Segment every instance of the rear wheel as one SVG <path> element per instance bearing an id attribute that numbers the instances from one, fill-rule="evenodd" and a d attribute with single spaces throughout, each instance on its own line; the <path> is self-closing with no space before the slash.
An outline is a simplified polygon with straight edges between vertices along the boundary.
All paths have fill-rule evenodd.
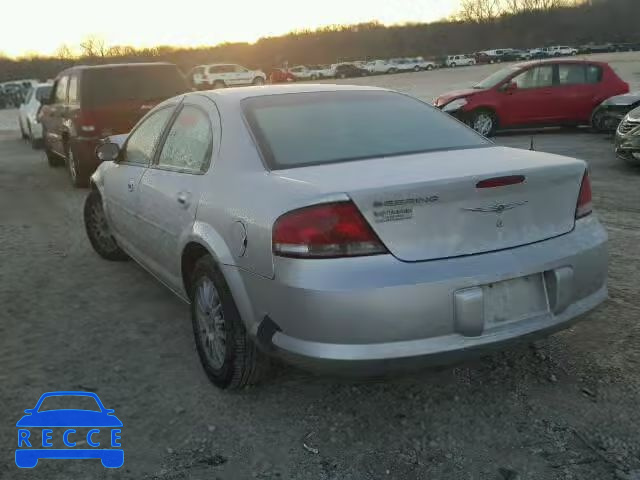
<path id="1" fill-rule="evenodd" d="M 104 259 L 112 261 L 123 261 L 128 260 L 128 256 L 118 245 L 112 234 L 104 213 L 101 196 L 96 190 L 92 190 L 87 197 L 84 207 L 84 219 L 86 232 L 90 242 L 95 251 Z"/>
<path id="2" fill-rule="evenodd" d="M 29 125 L 29 129 L 28 136 L 29 142 L 33 150 L 39 149 L 41 146 L 42 140 L 40 139 L 36 139 L 33 135 L 32 129 L 30 123 Z"/>
<path id="3" fill-rule="evenodd" d="M 216 80 L 213 84 L 213 89 L 218 89 L 225 88 L 226 86 L 226 85 L 223 81 L 219 80 Z"/>
<path id="4" fill-rule="evenodd" d="M 419 72 L 421 69 L 420 67 L 416 65 L 413 69 L 415 72 Z"/>
<path id="5" fill-rule="evenodd" d="M 261 77 L 257 77 L 253 80 L 252 84 L 256 86 L 261 86 L 265 83 L 263 78 Z"/>
<path id="6" fill-rule="evenodd" d="M 426 70 L 430 71 L 433 70 L 434 67 L 431 65 L 427 65 Z"/>
<path id="7" fill-rule="evenodd" d="M 317 78 L 318 78 L 316 74 L 312 74 L 310 77 L 311 80 L 317 80 Z"/>
<path id="8" fill-rule="evenodd" d="M 82 188 L 88 185 L 88 176 L 83 165 L 82 164 L 80 158 L 75 153 L 72 146 L 68 145 L 66 148 L 66 156 L 65 161 L 68 171 L 71 183 L 76 188 Z"/>
<path id="9" fill-rule="evenodd" d="M 498 123 L 495 113 L 489 110 L 483 109 L 472 112 L 469 122 L 470 126 L 479 133 L 487 137 L 493 135 L 497 129 Z"/>
<path id="10" fill-rule="evenodd" d="M 27 134 L 24 129 L 22 123 L 23 122 L 19 120 L 19 126 L 21 134 L 21 138 L 23 139 L 27 139 L 28 138 Z"/>
<path id="11" fill-rule="evenodd" d="M 258 381 L 267 365 L 268 360 L 256 347 L 253 341 L 249 338 L 229 288 L 221 272 L 211 257 L 207 255 L 198 260 L 191 276 L 191 313 L 195 342 L 201 363 L 212 383 L 223 389 L 237 389 Z"/>
<path id="12" fill-rule="evenodd" d="M 390 68 L 388 71 L 388 73 L 393 74 L 397 72 L 397 69 L 395 68 Z"/>
<path id="13" fill-rule="evenodd" d="M 43 144 L 49 167 L 58 167 L 64 165 L 64 160 L 48 148 L 46 141 L 46 133 L 47 132 L 43 131 Z"/>

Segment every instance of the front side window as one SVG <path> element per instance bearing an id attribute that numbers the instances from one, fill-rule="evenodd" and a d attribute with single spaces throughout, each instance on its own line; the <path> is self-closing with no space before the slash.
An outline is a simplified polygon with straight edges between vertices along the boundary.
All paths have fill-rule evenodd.
<path id="1" fill-rule="evenodd" d="M 68 77 L 63 75 L 58 81 L 56 88 L 55 99 L 56 103 L 65 103 L 67 97 Z"/>
<path id="2" fill-rule="evenodd" d="M 525 89 L 549 87 L 553 85 L 553 65 L 545 65 L 529 69 L 514 77 L 512 81 L 517 84 L 519 89 Z"/>
<path id="3" fill-rule="evenodd" d="M 212 143 L 212 131 L 209 120 L 206 114 L 196 107 L 186 105 L 178 115 L 169 132 L 158 160 L 158 166 L 194 172 L 205 172 L 208 167 Z"/>
<path id="4" fill-rule="evenodd" d="M 128 139 L 125 152 L 124 159 L 127 162 L 142 165 L 148 165 L 152 160 L 156 146 L 169 119 L 173 111 L 173 108 L 164 108 L 152 114 L 144 120 L 134 131 Z"/>
<path id="5" fill-rule="evenodd" d="M 239 65 L 235 65 L 234 69 L 236 73 L 244 73 L 248 71 L 246 68 Z"/>
<path id="6" fill-rule="evenodd" d="M 48 99 L 50 97 L 52 88 L 51 86 L 41 86 L 43 87 L 38 87 L 36 94 L 36 98 L 39 102 L 40 101 L 44 99 Z"/>
<path id="7" fill-rule="evenodd" d="M 245 99 L 242 103 L 243 110 L 265 161 L 273 169 L 280 169 L 388 156 L 395 156 L 446 149 L 471 148 L 484 146 L 492 144 L 469 128 L 436 109 L 414 98 L 393 92 L 343 91 L 321 92 L 262 96 Z"/>

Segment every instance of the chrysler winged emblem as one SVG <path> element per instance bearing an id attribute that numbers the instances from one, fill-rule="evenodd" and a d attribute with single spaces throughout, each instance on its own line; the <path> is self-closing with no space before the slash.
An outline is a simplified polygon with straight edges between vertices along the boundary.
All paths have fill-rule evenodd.
<path id="1" fill-rule="evenodd" d="M 496 228 L 503 228 L 504 224 L 501 214 L 506 211 L 511 210 L 528 203 L 527 201 L 519 201 L 521 202 L 505 203 L 498 203 L 488 206 L 468 208 L 463 208 L 463 210 L 467 211 L 483 213 L 494 213 L 498 214 L 498 218 L 496 222 Z"/>
<path id="2" fill-rule="evenodd" d="M 493 205 L 480 207 L 467 208 L 463 208 L 463 210 L 467 211 L 485 213 L 495 213 L 500 214 L 505 211 L 511 210 L 528 203 L 527 201 L 519 201 L 521 202 L 505 203 L 498 203 Z"/>

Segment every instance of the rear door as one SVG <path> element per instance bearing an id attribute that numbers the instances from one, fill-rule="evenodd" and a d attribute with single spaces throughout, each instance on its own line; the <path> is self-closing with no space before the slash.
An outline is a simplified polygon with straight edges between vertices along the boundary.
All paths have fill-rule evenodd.
<path id="1" fill-rule="evenodd" d="M 503 126 L 537 124 L 549 122 L 557 117 L 558 105 L 557 92 L 553 85 L 554 69 L 554 64 L 545 64 L 531 67 L 521 72 L 510 80 L 517 86 L 514 90 L 500 89 L 501 102 L 500 120 Z"/>
<path id="2" fill-rule="evenodd" d="M 144 258 L 143 251 L 147 241 L 142 234 L 139 224 L 139 185 L 143 174 L 151 163 L 157 146 L 168 123 L 175 109 L 174 105 L 162 109 L 155 112 L 141 122 L 129 136 L 123 148 L 121 160 L 112 168 L 106 171 L 104 178 L 105 199 L 107 206 L 107 214 L 112 228 L 116 237 L 126 250 L 137 258 Z"/>
<path id="3" fill-rule="evenodd" d="M 214 149 L 218 144 L 220 136 L 220 121 L 216 108 L 210 99 L 198 96 L 191 96 L 186 99 L 169 130 L 164 143 L 157 153 L 154 165 L 145 172 L 140 183 L 140 208 L 141 230 L 147 241 L 145 251 L 148 263 L 158 276 L 175 289 L 179 289 L 181 284 L 180 246 L 191 231 L 202 191 L 207 180 L 206 174 Z"/>
<path id="4" fill-rule="evenodd" d="M 557 108 L 557 121 L 564 121 L 589 122 L 591 114 L 596 105 L 597 87 L 602 74 L 598 74 L 597 70 L 601 70 L 600 67 L 594 66 L 596 70 L 591 69 L 590 65 L 579 63 L 562 63 L 558 65 L 558 73 L 555 97 L 558 103 Z"/>

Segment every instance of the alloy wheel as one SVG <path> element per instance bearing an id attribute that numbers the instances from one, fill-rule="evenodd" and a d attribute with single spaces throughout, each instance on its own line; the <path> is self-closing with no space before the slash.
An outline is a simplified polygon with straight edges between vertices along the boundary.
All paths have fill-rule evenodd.
<path id="1" fill-rule="evenodd" d="M 490 114 L 483 112 L 476 115 L 472 123 L 472 127 L 479 133 L 484 136 L 488 136 L 493 129 L 494 120 Z"/>
<path id="2" fill-rule="evenodd" d="M 93 201 L 89 210 L 89 217 L 87 223 L 87 227 L 96 243 L 100 246 L 101 249 L 108 252 L 116 250 L 118 247 L 112 235 L 108 224 L 100 201 Z"/>
<path id="3" fill-rule="evenodd" d="M 224 363 L 226 355 L 226 334 L 224 317 L 220 295 L 213 282 L 210 278 L 203 278 L 197 287 L 195 295 L 196 311 L 196 315 L 198 327 L 198 335 L 208 362 L 212 368 L 217 370 L 221 369 Z"/>

